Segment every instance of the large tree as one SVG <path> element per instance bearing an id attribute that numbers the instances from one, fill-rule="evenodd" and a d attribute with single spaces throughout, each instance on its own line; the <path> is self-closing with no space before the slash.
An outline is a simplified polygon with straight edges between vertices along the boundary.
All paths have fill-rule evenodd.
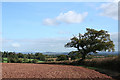
<path id="1" fill-rule="evenodd" d="M 99 31 L 94 29 L 86 28 L 87 32 L 84 34 L 83 35 L 79 33 L 79 36 L 75 36 L 69 40 L 72 40 L 66 44 L 65 47 L 70 47 L 77 48 L 77 52 L 80 54 L 82 54 L 82 58 L 81 61 L 83 61 L 88 53 L 94 52 L 92 53 L 98 53 L 100 51 L 110 51 L 108 52 L 113 51 L 114 51 L 114 46 L 113 42 L 110 38 L 110 33 L 109 35 L 108 31 L 102 30 Z"/>

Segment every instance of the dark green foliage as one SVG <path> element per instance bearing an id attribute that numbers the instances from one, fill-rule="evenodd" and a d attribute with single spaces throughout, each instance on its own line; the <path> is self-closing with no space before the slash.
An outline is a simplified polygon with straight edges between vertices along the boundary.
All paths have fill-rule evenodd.
<path id="1" fill-rule="evenodd" d="M 73 60 L 81 58 L 82 55 L 77 51 L 73 51 L 68 54 L 72 61 Z"/>
<path id="2" fill-rule="evenodd" d="M 52 59 L 47 59 L 49 60 L 45 60 L 48 61 L 55 61 Z"/>
<path id="3" fill-rule="evenodd" d="M 120 72 L 120 60 L 117 56 L 116 58 L 113 58 L 101 60 L 96 60 L 84 61 L 81 63 L 80 64 L 80 65 L 84 65 L 87 66 L 101 68 L 111 70 Z"/>
<path id="4" fill-rule="evenodd" d="M 32 58 L 33 60 L 36 59 L 40 60 L 41 61 L 45 61 L 45 55 L 41 54 L 43 53 L 38 53 L 32 54 L 34 53 L 28 54 L 30 53 L 26 54 L 19 53 L 11 52 L 7 52 L 3 51 L 5 52 L 1 52 L 1 54 L 3 58 L 7 58 L 7 60 L 2 59 L 3 61 L 7 61 L 9 63 L 24 63 L 22 62 L 27 63 L 32 63 L 32 59 L 31 61 Z M 28 60 L 29 59 L 31 60 Z M 36 61 L 37 60 L 35 60 L 35 61 Z"/>
<path id="5" fill-rule="evenodd" d="M 45 61 L 45 56 L 41 53 L 35 53 L 35 58 L 41 61 Z"/>
<path id="6" fill-rule="evenodd" d="M 17 60 L 17 63 L 23 63 L 23 60 L 21 58 Z"/>
<path id="7" fill-rule="evenodd" d="M 82 58 L 81 61 L 83 61 L 86 57 L 87 54 L 92 52 L 95 53 L 99 52 L 100 51 L 114 51 L 114 47 L 113 40 L 112 42 L 110 38 L 110 34 L 108 34 L 108 32 L 104 30 L 97 31 L 97 30 L 87 28 L 86 30 L 88 31 L 86 33 L 82 35 L 83 34 L 79 34 L 79 36 L 78 37 L 74 36 L 75 37 L 71 38 L 71 41 L 66 44 L 65 47 L 70 47 L 77 48 L 78 51 L 76 52 L 80 52 L 78 53 L 82 54 Z"/>
<path id="8" fill-rule="evenodd" d="M 36 59 L 32 60 L 32 63 L 37 63 L 38 61 L 39 60 Z"/>
<path id="9" fill-rule="evenodd" d="M 23 59 L 24 63 L 27 63 L 29 61 L 27 60 L 29 59 L 25 58 Z"/>
<path id="10" fill-rule="evenodd" d="M 2 52 L 2 57 L 7 57 L 8 52 L 4 52 L 6 51 Z"/>
<path id="11" fill-rule="evenodd" d="M 18 58 L 24 58 L 24 55 L 21 53 L 19 53 L 17 54 Z"/>
<path id="12" fill-rule="evenodd" d="M 0 58 L 0 63 L 2 63 L 3 62 L 3 58 L 1 56 Z"/>
<path id="13" fill-rule="evenodd" d="M 27 56 L 29 60 L 30 59 L 34 59 L 35 57 L 35 55 L 33 53 L 29 54 L 29 52 Z"/>
<path id="14" fill-rule="evenodd" d="M 32 60 L 29 60 L 28 63 L 32 63 Z"/>
<path id="15" fill-rule="evenodd" d="M 90 54 L 86 56 L 86 59 L 90 59 L 95 58 L 93 57 L 95 56 Z"/>
<path id="16" fill-rule="evenodd" d="M 57 61 L 68 60 L 68 56 L 66 55 L 61 55 L 57 56 Z"/>
<path id="17" fill-rule="evenodd" d="M 7 62 L 10 63 L 16 63 L 17 61 L 17 59 L 15 58 L 8 58 Z"/>
<path id="18" fill-rule="evenodd" d="M 18 57 L 16 53 L 14 52 L 8 52 L 7 57 L 10 58 L 16 58 L 17 60 Z"/>

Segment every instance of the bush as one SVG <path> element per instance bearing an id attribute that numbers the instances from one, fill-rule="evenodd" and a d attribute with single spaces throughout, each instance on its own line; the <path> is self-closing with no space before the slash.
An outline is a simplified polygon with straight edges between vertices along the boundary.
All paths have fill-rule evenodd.
<path id="1" fill-rule="evenodd" d="M 38 61 L 39 60 L 35 59 L 31 62 L 33 63 L 37 63 Z"/>
<path id="2" fill-rule="evenodd" d="M 41 61 L 45 61 L 45 55 L 44 55 L 41 53 L 35 53 L 35 58 Z"/>
<path id="3" fill-rule="evenodd" d="M 57 56 L 57 61 L 68 60 L 68 56 L 66 55 L 61 55 Z"/>
<path id="4" fill-rule="evenodd" d="M 29 62 L 27 58 L 25 58 L 23 59 L 24 63 L 25 63 Z"/>
<path id="5" fill-rule="evenodd" d="M 20 57 L 20 59 L 18 59 L 17 63 L 23 63 L 23 61 Z"/>
<path id="6" fill-rule="evenodd" d="M 28 63 L 32 63 L 32 60 L 29 60 Z"/>
<path id="7" fill-rule="evenodd" d="M 86 59 L 91 59 L 95 57 L 92 55 L 88 55 L 87 54 Z"/>
<path id="8" fill-rule="evenodd" d="M 17 61 L 17 59 L 15 58 L 8 58 L 7 62 L 10 63 L 16 63 Z"/>
<path id="9" fill-rule="evenodd" d="M 48 61 L 55 61 L 52 59 L 47 59 L 49 60 L 45 60 Z"/>
<path id="10" fill-rule="evenodd" d="M 81 54 L 76 51 L 72 51 L 68 54 L 71 59 L 72 60 L 79 59 L 83 56 Z"/>

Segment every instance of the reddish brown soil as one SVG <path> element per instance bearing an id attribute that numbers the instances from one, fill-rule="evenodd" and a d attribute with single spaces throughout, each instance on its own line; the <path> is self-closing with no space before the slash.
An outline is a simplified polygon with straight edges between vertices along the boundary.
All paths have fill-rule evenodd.
<path id="1" fill-rule="evenodd" d="M 92 70 L 85 68 L 77 66 L 61 65 L 57 65 L 41 64 L 28 64 L 24 63 L 26 64 L 20 63 L 3 63 L 2 66 L 2 71 L 3 69 L 2 76 L 4 78 L 84 78 L 88 79 L 89 78 L 91 80 L 90 78 L 112 78 L 104 74 L 102 74 L 93 70 Z"/>

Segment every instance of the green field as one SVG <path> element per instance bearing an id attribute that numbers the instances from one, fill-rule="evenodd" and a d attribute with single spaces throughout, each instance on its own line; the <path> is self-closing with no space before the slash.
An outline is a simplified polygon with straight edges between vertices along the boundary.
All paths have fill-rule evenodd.
<path id="1" fill-rule="evenodd" d="M 3 63 L 7 63 L 7 58 L 3 58 Z"/>

